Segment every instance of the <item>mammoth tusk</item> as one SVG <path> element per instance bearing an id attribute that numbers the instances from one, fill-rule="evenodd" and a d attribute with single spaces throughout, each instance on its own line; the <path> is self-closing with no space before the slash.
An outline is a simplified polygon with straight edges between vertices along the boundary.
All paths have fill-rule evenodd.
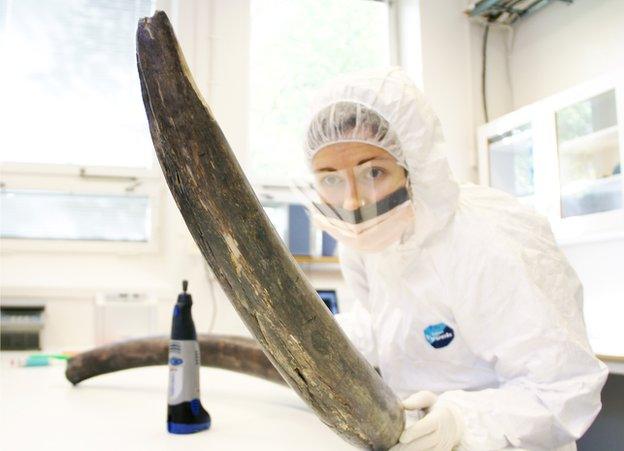
<path id="1" fill-rule="evenodd" d="M 194 239 L 234 307 L 263 348 L 267 356 L 286 381 L 311 407 L 323 422 L 345 439 L 359 446 L 375 449 L 387 449 L 396 444 L 404 426 L 404 414 L 396 396 L 342 332 L 272 227 L 215 119 L 196 88 L 166 14 L 157 11 L 152 17 L 140 20 L 137 32 L 137 60 L 144 103 L 155 149 L 170 190 Z"/>
<path id="2" fill-rule="evenodd" d="M 134 368 L 167 364 L 170 338 L 165 336 L 134 339 L 99 347 L 89 351 L 78 354 L 69 359 L 65 373 L 68 380 L 75 385 L 89 378 L 117 371 Z M 199 344 L 201 365 L 235 371 L 262 378 L 277 383 L 285 384 L 283 379 L 265 355 L 257 342 L 251 338 L 235 336 L 215 335 L 198 335 L 197 339 Z"/>

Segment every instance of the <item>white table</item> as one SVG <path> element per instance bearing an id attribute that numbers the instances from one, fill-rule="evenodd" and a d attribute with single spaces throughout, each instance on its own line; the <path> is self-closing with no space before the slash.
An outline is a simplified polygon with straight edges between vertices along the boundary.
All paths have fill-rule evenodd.
<path id="1" fill-rule="evenodd" d="M 290 388 L 245 375 L 222 370 L 201 368 L 201 400 L 213 419 L 210 430 L 190 435 L 173 435 L 166 432 L 167 390 L 168 369 L 164 366 L 134 369 L 100 376 L 83 382 L 74 388 L 64 377 L 65 364 L 61 362 L 47 367 L 11 367 L 10 360 L 25 353 L 1 352 L 0 365 L 0 450 L 102 450 L 111 451 L 134 450 L 231 450 L 276 451 L 285 450 L 336 451 L 357 449 L 341 439 L 318 419 Z"/>

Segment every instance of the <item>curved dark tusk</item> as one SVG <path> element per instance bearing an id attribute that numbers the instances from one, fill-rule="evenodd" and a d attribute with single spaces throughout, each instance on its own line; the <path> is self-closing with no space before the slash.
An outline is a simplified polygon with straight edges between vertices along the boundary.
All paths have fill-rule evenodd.
<path id="1" fill-rule="evenodd" d="M 342 332 L 272 227 L 217 123 L 195 86 L 166 14 L 157 11 L 152 17 L 140 20 L 137 32 L 137 56 L 142 92 L 152 138 L 160 164 L 172 194 L 193 237 L 228 297 L 248 328 L 260 343 L 268 357 L 286 381 L 311 407 L 322 421 L 347 440 L 359 446 L 375 449 L 386 449 L 396 444 L 404 426 L 404 415 L 397 397 Z"/>
<path id="2" fill-rule="evenodd" d="M 168 359 L 169 337 L 150 337 L 125 341 L 104 346 L 76 355 L 68 361 L 65 374 L 68 380 L 75 385 L 87 379 L 107 373 L 134 368 L 161 365 L 167 365 Z M 257 341 L 246 337 L 219 335 L 198 335 L 202 366 L 218 368 L 234 371 L 261 378 L 284 385 L 286 383 L 265 355 Z"/>

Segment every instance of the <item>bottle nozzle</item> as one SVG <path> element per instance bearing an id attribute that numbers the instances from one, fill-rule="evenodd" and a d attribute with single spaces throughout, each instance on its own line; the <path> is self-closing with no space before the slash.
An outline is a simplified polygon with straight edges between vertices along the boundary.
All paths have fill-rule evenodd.
<path id="1" fill-rule="evenodd" d="M 188 282 L 187 280 L 183 280 L 182 283 L 183 292 L 186 293 L 187 291 L 188 286 Z"/>

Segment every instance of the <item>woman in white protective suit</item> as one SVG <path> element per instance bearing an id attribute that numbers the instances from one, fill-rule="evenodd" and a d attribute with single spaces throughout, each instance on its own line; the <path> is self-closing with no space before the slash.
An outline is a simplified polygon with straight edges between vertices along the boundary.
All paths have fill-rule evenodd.
<path id="1" fill-rule="evenodd" d="M 582 285 L 555 243 L 547 221 L 506 194 L 485 187 L 457 184 L 438 143 L 441 139 L 439 121 L 416 87 L 399 68 L 384 71 L 361 73 L 336 79 L 315 97 L 316 106 L 307 130 L 305 153 L 314 177 L 311 207 L 314 222 L 340 241 L 340 260 L 345 280 L 357 299 L 352 309 L 336 316 L 343 330 L 403 401 L 408 414 L 407 426 L 394 450 L 576 449 L 575 442 L 588 428 L 601 408 L 600 393 L 608 372 L 604 364 L 597 360 L 588 343 L 582 312 Z"/>

